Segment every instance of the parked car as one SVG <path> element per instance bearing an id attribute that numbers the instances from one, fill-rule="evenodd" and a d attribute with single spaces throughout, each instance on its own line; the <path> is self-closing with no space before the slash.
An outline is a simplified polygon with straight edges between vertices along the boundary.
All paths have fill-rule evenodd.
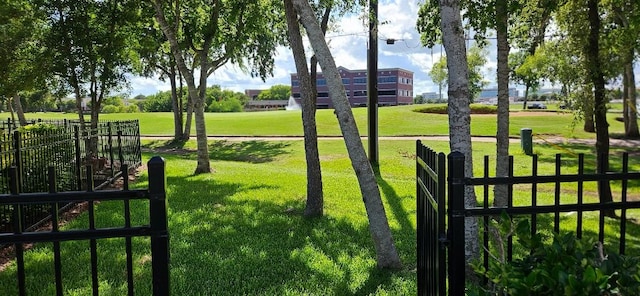
<path id="1" fill-rule="evenodd" d="M 532 103 L 527 106 L 527 109 L 547 109 L 547 106 L 545 104 L 541 103 Z"/>

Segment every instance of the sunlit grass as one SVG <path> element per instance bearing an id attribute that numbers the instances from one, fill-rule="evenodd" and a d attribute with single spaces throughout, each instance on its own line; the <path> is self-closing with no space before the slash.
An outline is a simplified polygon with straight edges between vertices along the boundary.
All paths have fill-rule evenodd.
<path id="1" fill-rule="evenodd" d="M 214 171 L 210 174 L 192 175 L 196 165 L 195 144 L 192 140 L 174 150 L 143 154 L 146 162 L 154 153 L 163 156 L 167 162 L 167 186 L 171 248 L 171 291 L 173 295 L 410 295 L 416 294 L 416 257 L 415 142 L 395 140 L 380 141 L 380 174 L 378 181 L 389 222 L 404 268 L 395 272 L 377 270 L 375 263 L 375 253 L 369 232 L 365 208 L 343 141 L 337 140 L 320 140 L 319 145 L 323 176 L 325 214 L 323 218 L 308 219 L 302 218 L 305 200 L 306 177 L 303 141 L 210 141 L 210 156 Z M 98 242 L 100 293 L 107 295 L 120 295 L 125 293 L 123 238 Z M 89 251 L 87 242 L 63 242 L 63 272 L 65 293 L 71 295 L 90 295 Z M 28 295 L 49 295 L 55 292 L 52 271 L 52 244 L 41 244 L 27 253 Z M 151 281 L 149 239 L 134 239 L 134 270 L 137 295 L 150 295 Z M 550 145 L 536 145 L 533 150 L 540 155 L 539 174 L 552 174 L 555 154 L 566 150 L 591 154 L 594 148 L 576 145 L 565 145 L 562 150 Z M 100 227 L 122 224 L 122 203 L 102 202 L 96 206 Z M 510 151 L 515 155 L 514 175 L 531 174 L 531 157 L 520 152 L 519 145 L 513 144 Z M 482 155 L 494 155 L 495 143 L 474 143 L 475 175 L 482 173 Z M 0 285 L 8 295 L 16 295 L 15 265 L 0 273 Z M 146 203 L 133 203 L 135 223 L 144 223 L 148 217 Z M 539 204 L 553 204 L 553 187 L 539 185 Z M 563 172 L 575 172 L 577 165 L 574 156 L 563 156 Z M 426 140 L 425 144 L 438 151 L 448 153 L 448 142 Z M 64 227 L 76 229 L 87 228 L 86 213 Z M 628 242 L 637 245 L 640 234 L 637 226 L 631 223 Z M 516 189 L 519 204 L 530 203 L 526 187 Z M 167 141 L 143 141 L 144 147 L 166 148 Z M 615 223 L 609 223 L 607 241 L 613 241 L 617 235 Z M 563 185 L 563 203 L 572 200 L 571 186 Z M 134 186 L 142 188 L 148 185 L 145 171 Z M 589 200 L 594 200 L 595 186 L 585 186 Z M 631 158 L 630 168 L 640 170 L 640 159 Z M 613 150 L 612 163 L 619 163 L 620 150 Z M 597 225 L 588 221 L 588 230 L 597 232 Z M 638 193 L 640 186 L 630 186 L 630 192 Z M 563 214 L 563 220 L 573 219 L 571 215 Z M 637 218 L 640 214 L 636 211 L 628 214 Z M 620 185 L 613 184 L 614 190 L 620 190 Z M 492 172 L 494 158 L 490 157 Z"/>

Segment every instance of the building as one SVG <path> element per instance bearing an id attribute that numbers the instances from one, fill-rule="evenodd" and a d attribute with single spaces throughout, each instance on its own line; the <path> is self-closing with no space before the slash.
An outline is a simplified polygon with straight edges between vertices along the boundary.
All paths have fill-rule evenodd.
<path id="1" fill-rule="evenodd" d="M 399 68 L 390 68 L 386 69 L 378 69 L 378 106 L 384 106 L 407 105 L 413 103 L 413 72 Z M 345 87 L 347 96 L 352 107 L 362 106 L 366 106 L 368 101 L 367 92 L 367 70 L 350 70 L 340 66 L 338 69 Z M 317 75 L 317 108 L 334 108 L 330 98 L 326 80 L 320 71 Z M 300 87 L 297 72 L 291 75 L 291 89 L 292 95 L 299 103 L 300 99 Z"/>
<path id="2" fill-rule="evenodd" d="M 256 100 L 258 96 L 263 90 L 264 89 L 246 89 L 245 91 L 245 95 L 249 97 L 250 100 Z"/>
<path id="3" fill-rule="evenodd" d="M 478 97 L 478 101 L 482 101 L 484 99 L 496 99 L 498 96 L 498 89 L 496 88 L 489 88 L 485 89 L 482 89 Z M 509 97 L 514 99 L 519 97 L 519 91 L 515 88 L 510 88 L 508 89 L 509 95 Z"/>

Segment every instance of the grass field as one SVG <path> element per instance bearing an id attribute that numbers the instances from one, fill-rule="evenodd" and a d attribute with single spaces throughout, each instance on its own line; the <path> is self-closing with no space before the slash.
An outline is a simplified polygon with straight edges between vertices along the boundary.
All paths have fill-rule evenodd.
<path id="1" fill-rule="evenodd" d="M 301 111 L 264 111 L 259 112 L 225 113 L 205 113 L 207 135 L 278 136 L 302 136 Z M 441 114 L 426 114 L 411 111 L 418 105 L 383 107 L 379 108 L 379 136 L 403 136 L 448 135 L 448 116 Z M 569 138 L 595 138 L 595 134 L 582 131 L 582 121 L 575 121 L 573 113 L 564 112 L 519 110 L 511 112 L 510 121 L 510 135 L 518 138 L 521 128 L 531 128 L 536 136 L 544 137 L 553 136 L 561 136 Z M 104 114 L 99 117 L 105 120 L 119 120 L 136 119 L 140 120 L 142 135 L 173 135 L 173 129 L 172 113 L 127 113 L 125 114 Z M 333 110 L 325 109 L 317 111 L 317 128 L 319 136 L 337 136 L 341 134 Z M 473 136 L 496 136 L 496 115 L 473 115 L 471 131 Z M 353 112 L 361 135 L 367 135 L 367 108 L 354 108 Z M 69 118 L 74 119 L 78 116 L 74 114 L 44 113 L 27 114 L 29 118 L 57 119 Z M 610 113 L 608 120 L 611 134 L 621 134 L 623 130 L 623 124 L 615 119 L 620 114 Z"/>
<path id="2" fill-rule="evenodd" d="M 416 257 L 415 142 L 399 140 L 380 141 L 380 172 L 378 182 L 394 239 L 404 266 L 402 270 L 393 272 L 376 270 L 374 253 L 362 198 L 342 140 L 320 140 L 319 146 L 323 177 L 325 214 L 323 218 L 307 219 L 302 217 L 305 199 L 305 163 L 303 141 L 209 141 L 210 157 L 214 173 L 193 176 L 196 164 L 195 143 L 191 140 L 177 150 L 167 149 L 168 142 L 144 140 L 145 160 L 156 154 L 166 158 L 171 249 L 171 295 L 416 295 Z M 300 112 L 275 111 L 269 112 L 222 114 L 207 114 L 208 133 L 212 135 L 301 135 Z M 380 135 L 446 135 L 447 123 L 446 116 L 411 112 L 412 106 L 380 108 Z M 100 285 L 100 295 L 122 295 L 125 291 L 123 240 L 113 239 L 98 242 Z M 62 244 L 65 295 L 90 295 L 90 278 L 87 242 L 66 242 Z M 26 254 L 28 295 L 55 295 L 51 244 L 39 244 Z M 512 135 L 518 136 L 520 127 L 531 127 L 540 134 L 590 138 L 594 135 L 577 132 L 569 133 L 572 115 L 556 113 L 514 112 L 511 117 Z M 572 144 L 554 145 L 538 144 L 533 151 L 540 156 L 540 174 L 552 174 L 555 153 L 563 153 L 563 172 L 577 171 L 576 153 L 586 153 L 587 171 L 594 171 L 594 146 Z M 140 119 L 143 135 L 171 135 L 171 113 L 139 113 L 132 114 L 102 115 L 103 119 Z M 136 295 L 150 295 L 151 287 L 148 239 L 134 239 Z M 122 219 L 122 204 L 102 201 L 97 207 L 98 226 L 112 226 Z M 318 110 L 318 128 L 320 135 L 337 135 L 339 131 L 332 110 Z M 475 135 L 495 135 L 495 116 L 474 116 L 472 129 Z M 512 145 L 510 150 L 515 157 L 514 175 L 526 175 L 531 173 L 531 157 L 520 152 L 519 145 Z M 0 285 L 3 295 L 16 295 L 15 264 L 0 273 Z M 474 143 L 475 175 L 482 173 L 481 156 L 495 154 L 495 143 Z M 629 222 L 628 252 L 640 252 L 640 226 Z M 539 185 L 539 204 L 553 203 L 553 185 Z M 612 152 L 612 166 L 619 170 L 621 153 L 625 151 L 638 155 L 640 147 L 623 149 L 615 148 Z M 515 204 L 528 204 L 528 187 L 516 188 Z M 82 229 L 88 226 L 86 213 L 67 225 L 65 229 Z M 425 145 L 446 153 L 450 149 L 446 141 L 427 141 Z M 366 109 L 360 108 L 354 110 L 362 132 L 366 130 Z M 610 223 L 606 244 L 614 248 L 617 237 L 615 223 Z M 596 184 L 585 183 L 586 201 L 596 201 Z M 575 200 L 574 187 L 563 186 L 562 203 Z M 640 199 L 640 183 L 629 184 L 629 198 Z M 141 221 L 146 217 L 146 205 L 136 204 L 134 216 Z M 142 172 L 134 187 L 147 187 L 147 173 Z M 640 170 L 640 158 L 631 156 L 630 170 Z M 30 114 L 42 118 L 64 118 L 57 114 Z M 619 197 L 621 185 L 613 183 L 614 196 Z M 611 121 L 613 131 L 620 130 L 617 122 Z M 640 220 L 640 213 L 633 211 L 629 215 Z M 592 233 L 597 227 L 592 223 L 587 226 Z M 572 216 L 566 215 L 561 219 L 571 222 Z"/>

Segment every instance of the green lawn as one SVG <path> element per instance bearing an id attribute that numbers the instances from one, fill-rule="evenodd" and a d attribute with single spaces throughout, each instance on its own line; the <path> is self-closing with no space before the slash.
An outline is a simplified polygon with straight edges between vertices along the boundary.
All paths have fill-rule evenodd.
<path id="1" fill-rule="evenodd" d="M 404 268 L 396 273 L 375 269 L 375 255 L 368 229 L 366 215 L 355 176 L 346 155 L 344 144 L 341 140 L 322 140 L 319 144 L 322 165 L 325 200 L 325 217 L 307 220 L 301 216 L 305 200 L 305 169 L 303 141 L 210 141 L 210 148 L 213 173 L 194 176 L 193 171 L 196 165 L 193 140 L 185 144 L 184 151 L 160 153 L 167 161 L 167 174 L 171 255 L 171 295 L 416 295 L 415 189 L 415 141 L 380 141 L 380 176 L 378 181 L 393 234 Z M 113 239 L 99 242 L 100 295 L 121 295 L 125 292 L 124 269 L 123 240 Z M 88 242 L 64 242 L 63 247 L 63 274 L 67 295 L 86 295 L 90 292 L 88 264 Z M 41 244 L 26 254 L 28 295 L 54 295 L 51 244 Z M 137 295 L 149 295 L 151 287 L 148 239 L 134 239 L 135 260 L 134 276 L 137 283 Z M 122 221 L 122 205 L 103 201 L 96 207 L 100 226 L 113 226 Z M 554 154 L 562 151 L 553 146 L 537 145 L 534 151 L 540 155 L 540 171 L 550 173 Z M 15 265 L 0 273 L 0 285 L 5 295 L 15 295 Z M 482 171 L 480 156 L 494 154 L 495 143 L 474 143 L 476 175 Z M 515 175 L 530 173 L 530 157 L 520 153 L 517 144 L 511 147 L 516 159 Z M 592 147 L 574 145 L 563 148 L 576 152 L 587 152 L 589 169 L 593 168 Z M 640 232 L 634 223 L 630 228 L 629 247 L 636 253 Z M 541 204 L 552 200 L 552 187 L 539 186 Z M 85 213 L 66 226 L 67 229 L 88 227 Z M 439 151 L 448 152 L 448 142 L 430 140 L 427 145 Z M 576 170 L 575 158 L 568 156 L 562 163 L 566 171 Z M 146 206 L 135 203 L 135 218 L 144 221 Z M 168 144 L 163 141 L 143 141 L 146 148 L 160 148 Z M 147 187 L 147 173 L 143 172 L 135 186 Z M 639 197 L 640 183 L 631 186 L 631 195 Z M 595 185 L 587 184 L 587 197 L 593 199 Z M 640 170 L 640 159 L 633 158 L 631 168 Z M 615 150 L 612 163 L 618 162 L 620 150 Z M 571 199 L 568 188 L 563 190 L 563 199 Z M 144 153 L 145 160 L 157 153 Z M 515 202 L 526 204 L 528 200 L 521 198 Z M 619 184 L 614 184 L 614 190 L 620 190 Z M 640 213 L 635 212 L 633 217 L 640 218 Z M 617 239 L 609 236 L 608 241 Z"/>
<path id="2" fill-rule="evenodd" d="M 207 135 L 279 136 L 299 136 L 303 135 L 300 111 L 265 111 L 259 112 L 225 113 L 205 113 Z M 447 115 L 437 114 L 428 114 L 413 112 L 419 105 L 384 107 L 379 108 L 379 136 L 448 135 L 448 122 Z M 595 138 L 595 134 L 582 131 L 582 122 L 576 122 L 572 113 L 557 112 L 553 111 L 539 112 L 522 111 L 515 108 L 510 117 L 510 135 L 518 138 L 521 128 L 532 128 L 534 135 L 542 137 L 546 137 L 554 135 L 566 137 L 583 138 Z M 116 120 L 139 119 L 141 124 L 141 134 L 146 135 L 173 135 L 173 129 L 172 113 L 130 113 L 128 114 L 104 114 L 99 117 L 106 120 Z M 336 136 L 341 134 L 333 110 L 325 109 L 317 111 L 317 128 L 319 136 Z M 472 136 L 496 136 L 496 115 L 472 115 Z M 354 108 L 353 112 L 361 135 L 367 135 L 367 108 Z M 40 113 L 27 114 L 29 118 L 57 119 L 69 118 L 73 119 L 78 116 L 74 114 Z M 619 135 L 623 130 L 623 124 L 614 118 L 620 115 L 611 113 L 609 117 L 610 133 Z"/>

